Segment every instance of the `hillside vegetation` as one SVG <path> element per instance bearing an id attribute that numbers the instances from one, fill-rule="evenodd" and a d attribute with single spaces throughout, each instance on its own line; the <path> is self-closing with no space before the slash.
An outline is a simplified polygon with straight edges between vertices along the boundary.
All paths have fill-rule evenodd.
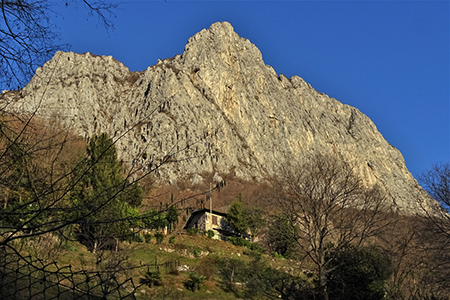
<path id="1" fill-rule="evenodd" d="M 191 210 L 208 206 L 209 186 L 180 181 L 179 186 L 158 186 L 150 176 L 126 166 L 117 159 L 114 142 L 105 135 L 94 136 L 88 142 L 36 120 L 26 125 L 19 119 L 4 117 L 2 174 L 1 237 L 2 299 L 58 298 L 107 299 L 134 297 L 138 299 L 425 299 L 447 299 L 448 245 L 442 242 L 445 235 L 435 230 L 437 225 L 446 225 L 446 219 L 402 215 L 386 202 L 384 192 L 376 186 L 368 188 L 356 176 L 351 165 L 325 155 L 311 156 L 307 163 L 293 163 L 265 184 L 259 185 L 227 177 L 212 188 L 214 203 L 223 206 L 236 235 L 223 242 L 209 238 L 207 232 L 181 230 Z"/>

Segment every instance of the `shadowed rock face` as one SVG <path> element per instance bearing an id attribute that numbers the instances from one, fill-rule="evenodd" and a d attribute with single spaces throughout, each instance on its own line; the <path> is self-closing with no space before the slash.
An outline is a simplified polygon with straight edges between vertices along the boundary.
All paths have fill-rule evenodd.
<path id="1" fill-rule="evenodd" d="M 157 174 L 162 181 L 174 182 L 178 177 L 198 179 L 201 172 L 216 172 L 220 174 L 232 174 L 243 179 L 260 180 L 275 173 L 280 165 L 307 158 L 309 154 L 319 151 L 331 154 L 353 164 L 368 186 L 378 182 L 402 210 L 412 213 L 420 211 L 420 203 L 426 206 L 434 204 L 408 171 L 401 153 L 387 142 L 370 119 L 358 110 L 315 90 L 300 77 L 294 76 L 288 79 L 263 62 L 261 52 L 249 40 L 239 37 L 228 22 L 214 24 L 191 37 L 182 54 L 162 61 L 142 72 L 134 73 L 111 57 L 59 52 L 37 72 L 31 81 L 20 93 L 4 95 L 8 100 L 6 110 L 21 112 L 37 111 L 37 115 L 53 119 L 86 137 L 105 131 L 116 140 L 121 158 L 129 163 L 151 167 L 166 159 L 177 163 L 167 163 Z"/>

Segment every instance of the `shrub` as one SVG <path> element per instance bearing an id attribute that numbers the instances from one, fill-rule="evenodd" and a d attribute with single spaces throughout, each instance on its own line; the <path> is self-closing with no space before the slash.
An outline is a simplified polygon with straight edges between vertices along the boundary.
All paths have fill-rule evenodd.
<path id="1" fill-rule="evenodd" d="M 147 233 L 143 235 L 146 243 L 149 243 L 151 240 L 152 235 Z"/>
<path id="2" fill-rule="evenodd" d="M 242 294 L 242 298 L 247 299 L 291 299 L 306 300 L 317 299 L 314 294 L 313 286 L 301 278 L 290 274 L 272 267 L 264 263 L 259 256 L 255 258 L 238 271 L 238 275 L 242 276 L 235 279 L 237 280 L 244 281 Z M 342 300 L 347 298 L 331 298 L 330 299 L 336 300 L 338 299 Z M 369 300 L 365 298 L 360 299 Z"/>
<path id="3" fill-rule="evenodd" d="M 175 236 L 171 236 L 169 239 L 169 243 L 171 244 L 174 244 L 175 242 Z"/>
<path id="4" fill-rule="evenodd" d="M 192 251 L 194 252 L 192 252 L 195 258 L 201 257 L 200 256 L 202 253 L 203 252 L 201 248 L 197 247 Z"/>
<path id="5" fill-rule="evenodd" d="M 200 290 L 202 284 L 206 281 L 206 277 L 200 274 L 194 273 L 190 273 L 189 276 L 189 280 L 185 281 L 184 284 L 185 287 L 193 292 Z"/>
<path id="6" fill-rule="evenodd" d="M 266 249 L 260 245 L 255 243 L 250 243 L 250 247 L 249 249 L 255 252 L 260 253 L 261 253 L 261 254 L 266 252 Z"/>
<path id="7" fill-rule="evenodd" d="M 229 237 L 228 239 L 233 245 L 238 246 L 250 248 L 250 245 L 251 243 L 245 239 L 241 237 Z"/>
<path id="8" fill-rule="evenodd" d="M 241 237 L 229 237 L 228 240 L 229 241 L 234 245 L 237 246 L 245 247 L 253 251 L 260 253 L 264 253 L 265 251 L 265 249 L 261 246 L 255 243 L 252 243 Z"/>
<path id="9" fill-rule="evenodd" d="M 191 228 L 187 229 L 187 231 L 188 235 L 192 236 L 197 235 L 199 230 L 197 229 L 199 228 Z"/>
<path id="10" fill-rule="evenodd" d="M 210 238 L 210 239 L 214 237 L 215 235 L 214 231 L 212 230 L 208 230 L 206 233 L 208 238 Z"/>
<path id="11" fill-rule="evenodd" d="M 159 232 L 156 232 L 154 235 L 156 239 L 157 244 L 161 244 L 164 238 L 164 234 Z"/>
<path id="12" fill-rule="evenodd" d="M 141 278 L 140 281 L 141 284 L 144 284 L 151 288 L 153 286 L 161 286 L 162 284 L 161 277 L 159 272 L 150 272 L 148 269 L 147 271 L 144 275 L 144 278 Z"/>
<path id="13" fill-rule="evenodd" d="M 133 242 L 143 242 L 143 237 L 138 233 L 133 233 L 127 236 L 127 238 L 128 242 L 132 243 Z"/>
<path id="14" fill-rule="evenodd" d="M 274 258 L 283 259 L 284 258 L 283 255 L 282 255 L 277 252 L 273 252 L 272 255 Z"/>

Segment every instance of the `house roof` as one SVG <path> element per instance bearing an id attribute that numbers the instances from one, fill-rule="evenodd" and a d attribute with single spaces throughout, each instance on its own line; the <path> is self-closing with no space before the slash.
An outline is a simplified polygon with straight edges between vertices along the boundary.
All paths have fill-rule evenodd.
<path id="1" fill-rule="evenodd" d="M 189 218 L 186 222 L 183 228 L 183 229 L 187 229 L 188 224 L 190 224 L 191 220 L 200 215 L 202 215 L 205 213 L 210 213 L 210 209 L 208 209 L 204 208 L 204 209 L 197 210 L 192 212 Z M 213 210 L 212 209 L 212 214 L 224 217 L 227 217 L 227 214 Z"/>

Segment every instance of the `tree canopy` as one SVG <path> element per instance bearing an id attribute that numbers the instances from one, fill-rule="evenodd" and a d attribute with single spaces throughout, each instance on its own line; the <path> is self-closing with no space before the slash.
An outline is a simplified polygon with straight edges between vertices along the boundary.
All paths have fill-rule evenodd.
<path id="1" fill-rule="evenodd" d="M 242 201 L 240 196 L 238 196 L 232 203 L 228 211 L 227 216 L 227 221 L 228 223 L 234 231 L 240 235 L 242 235 L 246 234 L 248 230 L 248 226 L 245 215 L 244 208 Z"/>
<path id="2" fill-rule="evenodd" d="M 327 276 L 328 278 L 328 285 L 331 299 L 340 300 L 357 300 L 361 299 L 370 300 L 380 300 L 385 298 L 385 283 L 392 274 L 392 267 L 391 262 L 387 255 L 380 249 L 374 246 L 368 247 L 363 247 L 358 249 L 350 245 L 349 247 L 338 252 L 331 261 L 330 266 L 330 271 Z"/>
<path id="3" fill-rule="evenodd" d="M 142 192 L 137 183 L 131 183 L 124 175 L 124 170 L 121 162 L 118 161 L 115 147 L 112 141 L 105 133 L 92 137 L 86 150 L 87 156 L 83 167 L 77 171 L 79 178 L 78 184 L 71 193 L 72 206 L 75 214 L 81 216 L 77 223 L 79 231 L 78 235 L 81 241 L 85 243 L 95 252 L 100 247 L 108 247 L 114 239 L 121 238 L 130 233 L 130 227 L 132 223 L 132 217 L 136 217 L 136 210 L 142 200 Z"/>

